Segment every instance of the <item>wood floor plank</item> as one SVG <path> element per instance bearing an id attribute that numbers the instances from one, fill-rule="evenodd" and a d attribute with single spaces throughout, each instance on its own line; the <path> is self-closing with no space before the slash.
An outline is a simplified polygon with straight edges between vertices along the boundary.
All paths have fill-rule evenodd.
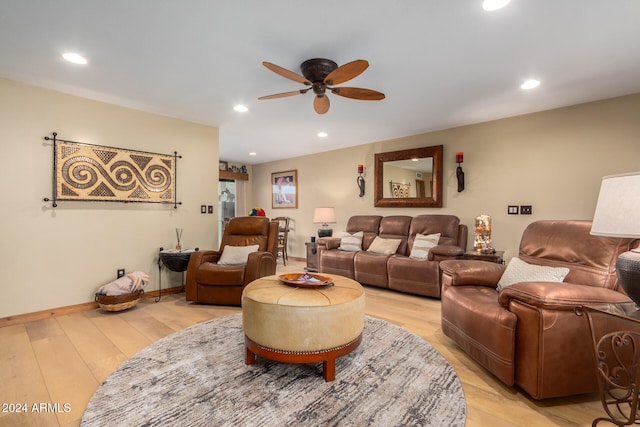
<path id="1" fill-rule="evenodd" d="M 69 338 L 65 335 L 38 340 L 31 343 L 39 363 L 43 378 L 49 392 L 51 403 L 68 404 L 71 411 L 56 414 L 58 423 L 62 424 L 79 421 L 89 400 L 97 388 L 99 383 Z"/>
<path id="2" fill-rule="evenodd" d="M 50 398 L 28 335 L 25 325 L 17 325 L 0 328 L 0 384 L 0 402 L 3 406 L 0 411 L 0 426 L 35 426 L 54 425 L 57 421 L 54 413 L 33 412 L 33 405 L 50 402 Z"/>
<path id="3" fill-rule="evenodd" d="M 127 322 L 124 318 L 107 313 L 102 315 L 92 316 L 88 317 L 91 321 L 102 333 L 108 339 L 127 357 L 131 357 L 144 348 L 154 342 L 145 336 L 137 329 Z"/>
<path id="4" fill-rule="evenodd" d="M 118 347 L 110 340 L 90 321 L 86 321 L 86 317 L 84 313 L 73 313 L 73 314 L 62 316 L 56 318 L 61 327 L 78 352 L 81 358 L 90 369 L 99 383 L 103 381 L 128 357 L 122 353 Z"/>
<path id="5" fill-rule="evenodd" d="M 148 339 L 154 342 L 177 331 L 150 315 L 146 309 L 144 302 L 140 302 L 135 308 L 119 314 L 123 319 Z M 152 301 L 148 304 L 154 304 Z"/>

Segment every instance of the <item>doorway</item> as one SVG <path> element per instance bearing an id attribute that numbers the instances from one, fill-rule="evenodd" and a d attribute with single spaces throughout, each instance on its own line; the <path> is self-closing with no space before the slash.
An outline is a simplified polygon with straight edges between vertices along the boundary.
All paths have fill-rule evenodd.
<path id="1" fill-rule="evenodd" d="M 219 215 L 218 245 L 219 247 L 225 226 L 230 219 L 236 216 L 236 180 L 220 179 L 218 187 L 219 203 L 218 209 Z"/>

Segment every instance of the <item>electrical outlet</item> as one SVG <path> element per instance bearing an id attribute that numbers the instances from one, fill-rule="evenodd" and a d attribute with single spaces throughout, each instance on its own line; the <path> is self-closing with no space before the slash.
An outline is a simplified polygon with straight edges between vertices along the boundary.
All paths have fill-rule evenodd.
<path id="1" fill-rule="evenodd" d="M 213 207 L 212 205 L 209 205 L 207 206 L 208 214 L 213 214 Z"/>
<path id="2" fill-rule="evenodd" d="M 125 274 L 125 269 L 123 268 L 121 269 L 117 269 L 117 278 L 120 278 L 124 276 Z"/>
<path id="3" fill-rule="evenodd" d="M 517 206 L 509 205 L 508 208 L 508 214 L 511 215 L 517 215 L 519 212 L 519 207 Z"/>
<path id="4" fill-rule="evenodd" d="M 521 205 L 520 208 L 520 213 L 524 215 L 531 215 L 532 213 L 532 206 L 530 205 Z"/>

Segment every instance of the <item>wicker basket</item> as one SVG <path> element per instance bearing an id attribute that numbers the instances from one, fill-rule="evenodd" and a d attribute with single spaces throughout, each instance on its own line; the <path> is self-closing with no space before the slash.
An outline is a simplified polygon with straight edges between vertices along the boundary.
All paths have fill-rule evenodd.
<path id="1" fill-rule="evenodd" d="M 110 311 L 120 311 L 128 309 L 136 305 L 141 298 L 144 291 L 142 290 L 127 294 L 113 296 L 103 295 L 96 293 L 95 300 L 103 310 Z"/>

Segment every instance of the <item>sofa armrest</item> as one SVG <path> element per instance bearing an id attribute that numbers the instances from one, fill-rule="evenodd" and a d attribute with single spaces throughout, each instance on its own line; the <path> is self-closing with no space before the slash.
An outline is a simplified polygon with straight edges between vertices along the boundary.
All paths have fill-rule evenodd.
<path id="1" fill-rule="evenodd" d="M 336 249 L 340 246 L 341 242 L 341 238 L 329 237 L 322 237 L 317 240 L 317 249 L 318 251 L 325 250 Z"/>
<path id="2" fill-rule="evenodd" d="M 439 245 L 432 247 L 429 251 L 428 256 L 428 260 L 433 261 L 439 261 L 456 258 L 462 256 L 464 253 L 464 249 L 458 246 L 452 245 Z"/>
<path id="3" fill-rule="evenodd" d="M 471 285 L 492 287 L 495 288 L 503 273 L 506 267 L 504 265 L 486 261 L 472 260 L 463 260 L 453 259 L 440 262 L 440 267 L 444 275 L 447 275 L 447 284 L 452 286 L 461 285 Z"/>
<path id="4" fill-rule="evenodd" d="M 503 307 L 508 308 L 511 300 L 516 300 L 535 307 L 542 308 L 560 310 L 573 310 L 577 307 L 594 304 L 607 303 L 630 302 L 631 300 L 625 295 L 620 292 L 606 288 L 582 285 L 570 283 L 544 282 L 522 282 L 507 287 L 502 290 L 499 295 L 499 302 Z"/>

